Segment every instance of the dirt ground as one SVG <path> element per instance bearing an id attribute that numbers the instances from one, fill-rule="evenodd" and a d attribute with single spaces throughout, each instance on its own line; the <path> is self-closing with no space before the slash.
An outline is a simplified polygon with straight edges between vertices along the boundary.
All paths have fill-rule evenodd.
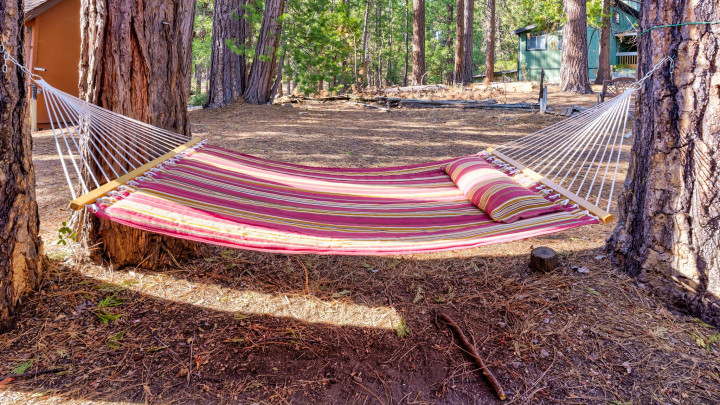
<path id="1" fill-rule="evenodd" d="M 52 135 L 44 131 L 35 135 L 35 155 L 42 231 L 49 257 L 41 289 L 26 301 L 16 330 L 0 336 L 0 403 L 175 403 L 490 404 L 499 402 L 492 388 L 436 313 L 447 314 L 459 324 L 506 390 L 510 403 L 685 404 L 715 404 L 720 396 L 720 333 L 699 320 L 665 307 L 662 300 L 649 294 L 645 285 L 613 271 L 602 249 L 613 224 L 583 228 L 516 242 L 456 252 L 392 257 L 296 256 L 217 249 L 214 254 L 158 271 L 74 263 L 74 248 L 55 245 L 69 195 L 54 157 Z M 397 109 L 387 112 L 340 103 L 307 103 L 297 105 L 250 106 L 238 103 L 223 109 L 191 111 L 192 132 L 215 144 L 267 158 L 318 166 L 373 166 L 409 164 L 464 155 L 529 134 L 561 119 L 532 112 L 446 109 Z M 549 246 L 560 253 L 562 266 L 552 274 L 536 274 L 527 269 L 528 255 L 533 246 Z M 593 105 L 596 96 L 567 97 L 550 88 L 550 105 Z M 508 95 L 508 102 L 536 101 L 535 93 Z M 1 375 L 19 372 L 54 372 L 9 380 Z"/>

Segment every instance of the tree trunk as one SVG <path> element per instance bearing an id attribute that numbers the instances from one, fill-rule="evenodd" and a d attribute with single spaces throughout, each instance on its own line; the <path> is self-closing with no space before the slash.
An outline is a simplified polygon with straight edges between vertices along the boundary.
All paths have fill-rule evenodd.
<path id="1" fill-rule="evenodd" d="M 226 45 L 228 41 L 245 44 L 244 17 L 244 0 L 214 0 L 211 59 L 208 78 L 209 82 L 209 90 L 206 108 L 214 108 L 226 106 L 243 95 L 245 88 L 245 56 L 235 52 Z"/>
<path id="2" fill-rule="evenodd" d="M 425 0 L 413 0 L 413 39 L 412 43 L 413 47 L 413 60 L 412 83 L 414 85 L 422 85 L 425 81 Z"/>
<path id="3" fill-rule="evenodd" d="M 81 98 L 105 108 L 149 124 L 189 136 L 190 128 L 187 113 L 186 77 L 191 73 L 191 47 L 195 2 L 154 2 L 147 4 L 133 0 L 83 0 L 81 4 L 81 52 L 79 90 Z M 194 243 L 157 235 L 100 219 L 84 210 L 79 219 L 80 237 L 86 246 L 93 246 L 93 257 L 110 259 L 117 266 L 136 265 L 152 268 L 171 263 L 175 258 L 192 256 L 199 246 Z"/>
<path id="4" fill-rule="evenodd" d="M 202 93 L 202 66 L 198 64 L 198 65 L 195 66 L 195 78 L 196 84 L 195 93 L 196 91 L 198 95 Z"/>
<path id="5" fill-rule="evenodd" d="M 463 38 L 464 42 L 463 47 L 463 56 L 462 73 L 459 80 L 464 84 L 469 84 L 473 82 L 473 35 L 474 13 L 474 0 L 464 0 L 464 17 Z"/>
<path id="6" fill-rule="evenodd" d="M 248 80 L 247 88 L 244 95 L 245 101 L 251 104 L 266 104 L 270 99 L 274 75 L 277 69 L 277 51 L 281 35 L 282 27 L 282 22 L 278 19 L 283 13 L 285 2 L 284 0 L 267 0 L 266 3 L 261 27 L 256 44 L 255 50 L 255 54 Z"/>
<path id="7" fill-rule="evenodd" d="M 446 74 L 445 81 L 448 85 L 453 83 L 454 70 L 453 59 L 453 36 L 451 30 L 454 20 L 454 3 L 447 3 L 447 9 L 448 13 L 446 39 L 446 46 L 448 51 L 448 55 L 447 64 L 448 70 Z"/>
<path id="8" fill-rule="evenodd" d="M 462 83 L 461 79 L 463 72 L 464 55 L 463 50 L 464 42 L 464 0 L 457 0 L 456 5 L 456 29 L 455 52 L 455 60 L 453 81 L 455 84 Z"/>
<path id="9" fill-rule="evenodd" d="M 409 0 L 405 0 L 405 37 L 404 35 L 405 43 L 405 54 L 403 80 L 403 85 L 406 86 L 408 85 L 409 56 L 409 25 L 408 6 Z"/>
<path id="10" fill-rule="evenodd" d="M 563 27 L 562 34 L 563 42 L 561 68 L 561 88 L 563 92 L 579 94 L 588 94 L 592 92 L 589 82 L 587 36 L 586 5 L 586 0 L 564 0 L 564 11 L 567 17 L 567 21 Z"/>
<path id="11" fill-rule="evenodd" d="M 603 84 L 603 81 L 611 79 L 610 48 L 610 42 L 612 33 L 610 16 L 611 12 L 611 0 L 603 0 L 603 6 L 602 11 L 603 15 L 602 26 L 600 33 L 600 37 L 598 63 L 598 70 L 594 84 Z"/>
<path id="12" fill-rule="evenodd" d="M 370 0 L 366 0 L 366 5 L 364 14 L 364 18 L 362 39 L 362 43 L 363 63 L 365 70 L 364 74 L 367 78 L 367 86 L 370 86 L 370 63 L 368 38 L 369 32 L 368 28 L 369 14 Z"/>
<path id="13" fill-rule="evenodd" d="M 641 77 L 664 57 L 675 55 L 674 73 L 667 63 L 642 85 L 638 95 L 631 162 L 623 193 L 619 201 L 619 222 L 608 244 L 615 265 L 622 270 L 647 282 L 658 295 L 667 298 L 671 303 L 687 309 L 707 322 L 720 327 L 720 228 L 717 223 L 720 216 L 720 122 L 717 115 L 720 110 L 720 25 L 695 25 L 691 26 L 659 28 L 639 37 L 639 73 Z M 658 0 L 642 3 L 640 30 L 685 21 L 720 21 L 720 8 L 712 0 Z"/>
<path id="14" fill-rule="evenodd" d="M 25 75 L 13 65 L 7 62 L 8 73 L 0 73 L 0 332 L 11 329 L 14 325 L 15 317 L 19 309 L 20 300 L 30 291 L 37 287 L 41 269 L 41 241 L 38 234 L 39 230 L 38 209 L 35 196 L 35 175 L 31 157 L 32 141 L 26 116 L 27 93 L 25 83 Z M 6 0 L 0 4 L 0 20 L 2 24 L 2 42 L 6 51 L 20 62 L 24 64 L 23 47 L 23 0 Z M 2 64 L 2 54 L 0 54 L 0 64 Z"/>
<path id="15" fill-rule="evenodd" d="M 487 31 L 486 29 L 487 37 L 486 66 L 486 76 L 484 80 L 485 85 L 494 81 L 495 46 L 496 23 L 495 0 L 488 0 L 488 10 Z"/>

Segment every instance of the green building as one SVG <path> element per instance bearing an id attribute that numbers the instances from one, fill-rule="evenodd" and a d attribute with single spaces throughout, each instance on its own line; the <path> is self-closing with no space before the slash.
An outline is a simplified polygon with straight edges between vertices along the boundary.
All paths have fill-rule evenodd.
<path id="1" fill-rule="evenodd" d="M 562 50 L 562 41 L 561 30 L 554 32 L 539 32 L 533 24 L 519 29 L 512 33 L 518 35 L 517 74 L 517 80 L 523 81 L 530 80 L 536 81 L 540 79 L 541 71 L 545 70 L 545 77 L 548 82 L 559 82 Z M 610 63 L 613 67 L 613 77 L 628 76 L 634 77 L 636 73 L 637 57 L 637 44 L 636 44 L 639 14 L 637 2 L 620 0 L 615 0 L 611 12 L 611 22 Z M 588 63 L 590 79 L 594 80 L 598 67 L 598 63 L 600 36 L 600 28 L 587 27 L 588 49 Z"/>

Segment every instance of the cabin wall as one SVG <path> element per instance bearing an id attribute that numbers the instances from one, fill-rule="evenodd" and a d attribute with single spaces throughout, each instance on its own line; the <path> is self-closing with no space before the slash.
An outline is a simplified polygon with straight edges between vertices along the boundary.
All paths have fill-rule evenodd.
<path id="1" fill-rule="evenodd" d="M 77 97 L 78 93 L 80 46 L 80 0 L 64 0 L 26 23 L 26 32 L 29 36 L 28 47 L 25 49 L 30 70 L 43 77 L 50 85 Z M 51 122 L 49 117 L 42 93 L 38 97 L 38 124 L 46 126 Z"/>

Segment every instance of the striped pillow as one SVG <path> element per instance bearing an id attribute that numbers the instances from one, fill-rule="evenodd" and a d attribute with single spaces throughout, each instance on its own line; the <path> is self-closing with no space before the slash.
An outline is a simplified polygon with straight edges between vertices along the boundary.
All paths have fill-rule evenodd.
<path id="1" fill-rule="evenodd" d="M 563 210 L 560 206 L 552 203 L 534 192 L 520 185 L 510 177 L 497 169 L 480 156 L 468 156 L 456 160 L 446 165 L 444 169 L 468 200 L 485 212 L 496 222 L 510 223 L 522 218 L 529 218 L 548 213 Z"/>

